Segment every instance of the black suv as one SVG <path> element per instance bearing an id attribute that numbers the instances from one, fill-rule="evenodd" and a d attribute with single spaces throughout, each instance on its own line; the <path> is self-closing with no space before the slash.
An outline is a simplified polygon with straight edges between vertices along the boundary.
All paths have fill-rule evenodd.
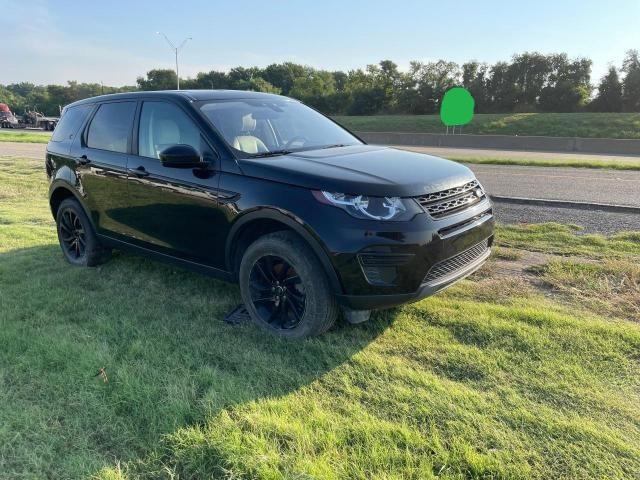
<path id="1" fill-rule="evenodd" d="M 321 334 L 332 326 L 341 307 L 351 322 L 368 318 L 366 312 L 424 298 L 475 271 L 489 257 L 494 228 L 491 202 L 469 168 L 440 158 L 367 144 L 328 118 L 297 101 L 277 95 L 239 91 L 200 91 L 141 92 L 101 96 L 67 105 L 46 151 L 46 169 L 50 184 L 50 202 L 64 256 L 74 265 L 94 266 L 108 259 L 112 248 L 126 248 L 240 284 L 241 294 L 252 320 L 271 331 L 290 338 Z"/>

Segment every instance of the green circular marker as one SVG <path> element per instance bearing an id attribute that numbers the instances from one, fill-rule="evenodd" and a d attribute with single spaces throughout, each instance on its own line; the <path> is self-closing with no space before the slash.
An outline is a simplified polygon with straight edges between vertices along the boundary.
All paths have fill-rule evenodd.
<path id="1" fill-rule="evenodd" d="M 474 112 L 475 102 L 473 97 L 467 89 L 460 87 L 455 87 L 448 90 L 443 97 L 440 113 L 441 120 L 447 127 L 452 126 L 459 126 L 468 124 L 472 120 Z"/>

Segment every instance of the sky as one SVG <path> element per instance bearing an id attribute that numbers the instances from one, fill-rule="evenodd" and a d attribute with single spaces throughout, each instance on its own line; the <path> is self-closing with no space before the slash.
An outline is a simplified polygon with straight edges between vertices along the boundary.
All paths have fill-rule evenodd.
<path id="1" fill-rule="evenodd" d="M 587 0 L 483 0 L 434 1 L 430 0 L 332 0 L 150 1 L 0 0 L 0 84 L 26 81 L 38 84 L 64 84 L 68 79 L 117 86 L 135 84 L 136 78 L 155 68 L 174 68 L 174 55 L 157 31 L 162 31 L 177 45 L 186 37 L 192 37 L 180 53 L 181 77 L 193 77 L 198 71 L 227 70 L 236 66 L 265 66 L 271 63 L 290 61 L 330 70 L 351 70 L 388 58 L 407 70 L 410 60 L 431 61 L 441 58 L 461 63 L 473 59 L 489 63 L 508 59 L 515 53 L 534 51 L 545 53 L 566 52 L 570 57 L 585 56 L 594 61 L 592 79 L 595 84 L 611 64 L 620 66 L 626 50 L 640 47 L 640 0 L 599 1 Z"/>

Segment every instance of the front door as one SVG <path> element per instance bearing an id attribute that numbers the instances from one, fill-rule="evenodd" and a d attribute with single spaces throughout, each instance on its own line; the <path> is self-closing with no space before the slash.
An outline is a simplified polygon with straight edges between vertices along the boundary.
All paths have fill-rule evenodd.
<path id="1" fill-rule="evenodd" d="M 131 230 L 132 241 L 140 246 L 188 260 L 220 268 L 224 268 L 223 247 L 220 237 L 225 218 L 219 209 L 217 199 L 219 176 L 217 172 L 216 156 L 213 150 L 203 138 L 199 129 L 186 112 L 176 104 L 163 101 L 145 101 L 142 105 L 138 124 L 137 145 L 137 155 L 131 156 L 127 166 L 128 174 L 129 204 L 122 218 Z M 164 167 L 159 159 L 160 152 L 168 147 L 177 144 L 191 145 L 212 165 L 210 169 L 172 168 Z"/>

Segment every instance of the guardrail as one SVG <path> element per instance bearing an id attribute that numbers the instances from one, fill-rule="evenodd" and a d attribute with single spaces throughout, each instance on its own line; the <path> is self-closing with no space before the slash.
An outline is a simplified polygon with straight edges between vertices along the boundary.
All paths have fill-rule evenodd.
<path id="1" fill-rule="evenodd" d="M 354 132 L 368 143 L 390 145 L 423 146 L 460 148 L 495 149 L 509 150 L 544 151 L 596 154 L 623 155 L 640 155 L 640 140 L 630 139 L 616 139 L 594 138 L 527 136 L 487 135 L 458 134 L 454 135 L 419 133 L 382 132 Z"/>

